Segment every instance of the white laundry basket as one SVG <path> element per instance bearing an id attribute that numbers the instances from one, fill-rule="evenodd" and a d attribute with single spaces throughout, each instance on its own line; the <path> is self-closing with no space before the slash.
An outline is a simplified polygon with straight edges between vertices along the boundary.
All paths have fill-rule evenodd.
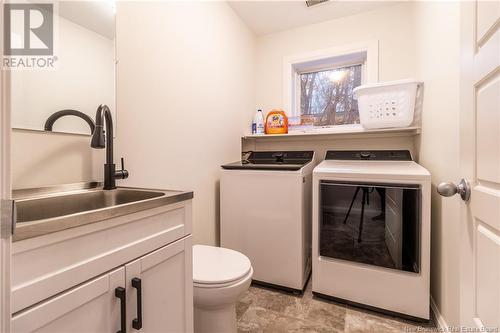
<path id="1" fill-rule="evenodd" d="M 358 100 L 358 106 L 360 117 L 360 122 L 363 127 L 368 129 L 398 127 L 408 127 L 413 123 L 414 119 L 421 115 L 415 115 L 415 107 L 418 87 L 423 83 L 413 80 L 396 81 L 363 85 L 354 89 L 354 98 Z"/>

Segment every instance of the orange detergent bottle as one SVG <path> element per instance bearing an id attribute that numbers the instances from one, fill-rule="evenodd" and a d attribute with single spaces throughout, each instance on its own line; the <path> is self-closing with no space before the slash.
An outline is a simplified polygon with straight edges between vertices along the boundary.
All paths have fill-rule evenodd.
<path id="1" fill-rule="evenodd" d="M 288 134 L 288 120 L 286 115 L 284 111 L 280 109 L 272 109 L 268 114 L 266 118 L 265 129 L 266 134 Z"/>

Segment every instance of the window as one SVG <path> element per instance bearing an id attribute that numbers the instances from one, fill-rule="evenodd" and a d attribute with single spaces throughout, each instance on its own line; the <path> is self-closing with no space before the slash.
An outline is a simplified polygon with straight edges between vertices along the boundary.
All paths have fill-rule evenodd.
<path id="1" fill-rule="evenodd" d="M 283 71 L 283 105 L 290 119 L 291 129 L 303 130 L 307 131 L 326 130 L 336 126 L 359 126 L 360 121 L 357 101 L 353 97 L 353 89 L 361 85 L 378 81 L 378 41 L 376 40 L 315 51 L 310 53 L 285 57 Z"/>
<path id="2" fill-rule="evenodd" d="M 308 123 L 318 126 L 342 125 L 353 124 L 359 124 L 359 115 L 357 102 L 353 97 L 353 89 L 361 84 L 362 74 L 362 64 L 333 69 L 323 70 L 299 74 L 300 78 L 300 113 L 301 123 Z"/>

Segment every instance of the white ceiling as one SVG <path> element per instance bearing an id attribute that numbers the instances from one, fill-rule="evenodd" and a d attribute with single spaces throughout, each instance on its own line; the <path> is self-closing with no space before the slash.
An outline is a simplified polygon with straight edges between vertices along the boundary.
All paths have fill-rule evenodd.
<path id="1" fill-rule="evenodd" d="M 258 35 L 263 35 L 293 28 L 305 25 L 312 24 L 375 9 L 382 7 L 399 3 L 398 1 L 347 1 L 331 0 L 322 4 L 308 8 L 303 0 L 254 1 L 250 0 L 242 1 L 228 0 L 228 3 L 247 25 L 251 29 Z"/>
<path id="2" fill-rule="evenodd" d="M 115 5 L 114 0 L 107 0 L 103 1 L 58 1 L 58 14 L 62 17 L 104 36 L 110 39 L 114 39 L 115 35 Z"/>

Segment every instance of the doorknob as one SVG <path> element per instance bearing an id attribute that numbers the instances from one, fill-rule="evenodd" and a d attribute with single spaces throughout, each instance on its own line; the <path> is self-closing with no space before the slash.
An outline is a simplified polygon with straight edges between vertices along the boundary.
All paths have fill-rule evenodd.
<path id="1" fill-rule="evenodd" d="M 443 182 L 438 185 L 437 192 L 441 195 L 445 197 L 449 197 L 454 195 L 458 193 L 461 197 L 466 202 L 470 199 L 471 191 L 470 183 L 466 179 L 461 179 L 460 183 L 457 185 L 451 182 Z"/>

